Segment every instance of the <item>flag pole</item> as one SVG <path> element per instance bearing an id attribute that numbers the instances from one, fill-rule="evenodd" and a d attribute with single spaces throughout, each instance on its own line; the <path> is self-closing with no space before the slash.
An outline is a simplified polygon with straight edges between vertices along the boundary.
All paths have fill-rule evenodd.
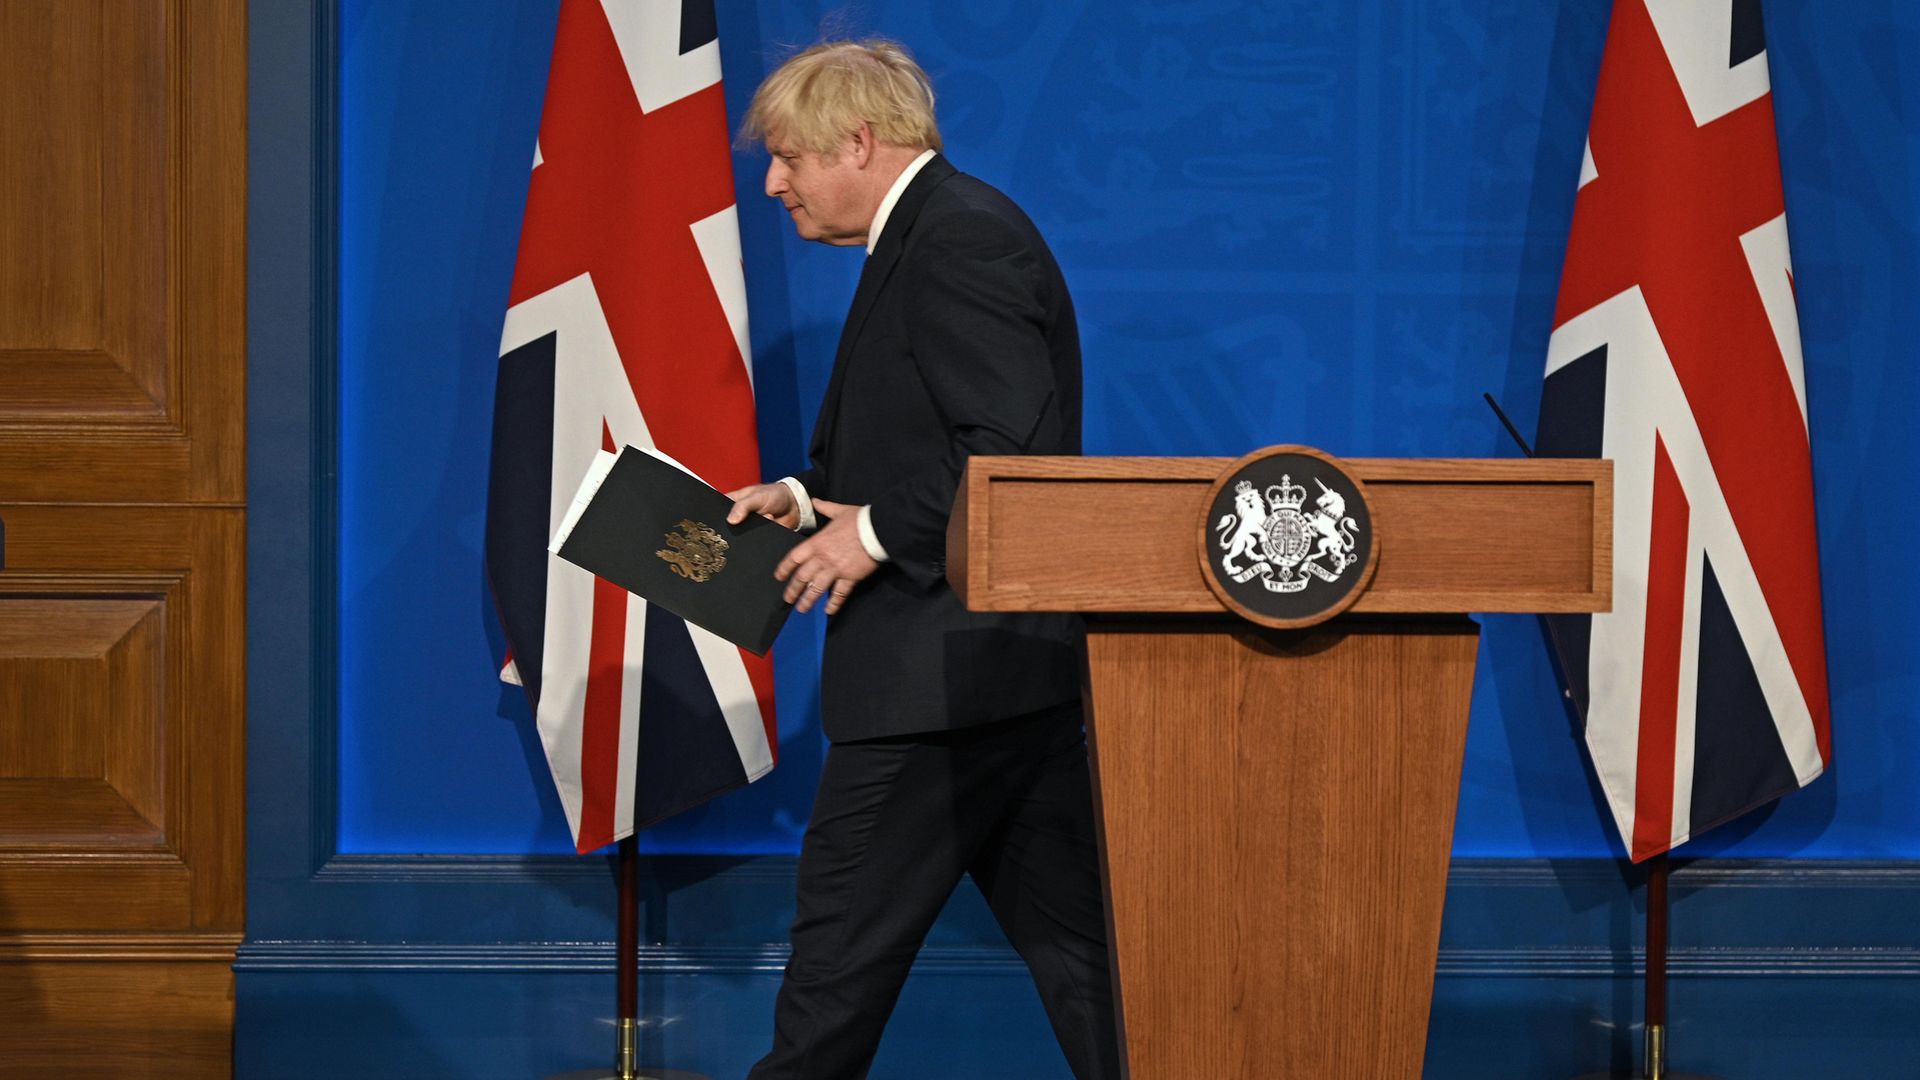
<path id="1" fill-rule="evenodd" d="M 1669 854 L 1663 851 L 1650 859 L 1647 892 L 1645 971 L 1645 1023 L 1643 1057 L 1643 1075 L 1649 1080 L 1666 1080 L 1668 896 Z"/>
<path id="2" fill-rule="evenodd" d="M 638 1065 L 639 937 L 639 906 L 640 902 L 638 840 L 636 833 L 618 841 L 615 860 L 617 891 L 615 1060 L 611 1073 L 604 1068 L 572 1071 L 549 1076 L 546 1080 L 710 1080 L 705 1075 L 676 1069 L 648 1068 L 643 1072 Z"/>
<path id="3" fill-rule="evenodd" d="M 1665 850 L 1648 860 L 1645 966 L 1645 1022 L 1641 1080 L 1717 1080 L 1695 1074 L 1669 1074 L 1666 1070 L 1668 900 L 1669 855 Z M 1565 700 L 1575 702 L 1561 663 L 1564 655 L 1555 622 L 1545 615 L 1538 618 L 1550 641 L 1550 657 Z M 1490 392 L 1483 392 L 1483 398 L 1526 457 L 1536 458 L 1535 452 Z M 1610 1080 L 1610 1073 L 1587 1073 L 1576 1080 Z"/>
<path id="4" fill-rule="evenodd" d="M 616 1029 L 615 1080 L 637 1080 L 638 1032 L 638 907 L 639 903 L 637 837 L 637 832 L 618 841 L 617 858 L 618 905 L 616 945 Z"/>
<path id="5" fill-rule="evenodd" d="M 1720 1080 L 1703 1074 L 1667 1072 L 1669 898 L 1670 856 L 1664 851 L 1648 860 L 1644 997 L 1645 1001 L 1642 1068 L 1632 1075 L 1639 1080 Z M 1613 1080 L 1615 1073 L 1586 1073 L 1575 1080 Z"/>

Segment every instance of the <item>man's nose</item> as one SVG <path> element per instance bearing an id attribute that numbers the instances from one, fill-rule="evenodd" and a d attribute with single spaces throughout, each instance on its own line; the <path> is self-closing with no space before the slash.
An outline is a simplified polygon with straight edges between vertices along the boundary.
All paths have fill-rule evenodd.
<path id="1" fill-rule="evenodd" d="M 765 194 L 770 197 L 779 198 L 782 192 L 786 190 L 786 175 L 777 160 L 769 164 L 765 180 Z"/>

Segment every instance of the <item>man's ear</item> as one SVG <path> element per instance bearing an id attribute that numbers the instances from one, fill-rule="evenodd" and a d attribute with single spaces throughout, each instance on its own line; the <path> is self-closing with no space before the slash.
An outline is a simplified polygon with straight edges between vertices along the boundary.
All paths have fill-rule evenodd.
<path id="1" fill-rule="evenodd" d="M 851 151 L 854 167 L 864 169 L 873 158 L 876 145 L 874 137 L 869 125 L 866 121 L 862 121 L 851 135 Z"/>

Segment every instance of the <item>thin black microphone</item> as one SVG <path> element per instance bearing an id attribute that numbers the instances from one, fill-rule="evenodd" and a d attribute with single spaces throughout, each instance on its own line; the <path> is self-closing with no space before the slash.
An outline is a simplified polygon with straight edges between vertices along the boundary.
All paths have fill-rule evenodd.
<path id="1" fill-rule="evenodd" d="M 1520 434 L 1515 426 L 1490 392 L 1483 392 L 1483 398 L 1495 414 L 1526 457 L 1532 458 L 1536 456 L 1534 451 Z"/>
<path id="2" fill-rule="evenodd" d="M 1539 624 L 1550 640 L 1549 661 L 1562 691 L 1562 698 L 1572 704 L 1574 712 L 1583 725 L 1585 720 L 1584 703 L 1575 697 L 1565 667 L 1566 654 L 1563 648 L 1558 625 L 1554 619 L 1543 614 L 1536 616 Z M 1515 426 L 1490 392 L 1483 392 L 1483 398 L 1496 415 L 1527 458 L 1535 458 L 1536 454 L 1520 434 Z"/>

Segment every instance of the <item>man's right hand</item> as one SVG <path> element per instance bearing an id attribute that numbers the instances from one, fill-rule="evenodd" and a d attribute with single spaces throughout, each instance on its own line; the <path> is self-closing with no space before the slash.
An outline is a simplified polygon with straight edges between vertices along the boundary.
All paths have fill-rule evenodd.
<path id="1" fill-rule="evenodd" d="M 801 517 L 800 508 L 790 488 L 785 483 L 776 482 L 749 486 L 725 493 L 734 503 L 727 520 L 729 524 L 739 525 L 751 513 L 757 513 L 791 529 L 799 527 Z"/>

